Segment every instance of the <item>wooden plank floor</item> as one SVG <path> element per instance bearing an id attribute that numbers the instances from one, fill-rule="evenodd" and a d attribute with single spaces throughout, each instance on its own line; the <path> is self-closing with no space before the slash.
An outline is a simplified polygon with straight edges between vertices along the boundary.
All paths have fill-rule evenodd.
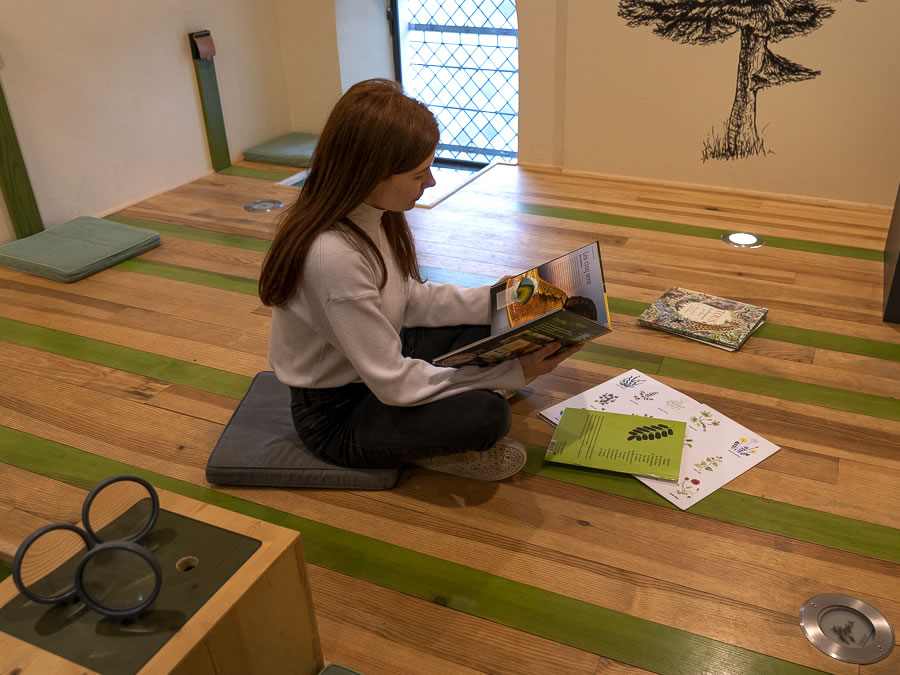
<path id="1" fill-rule="evenodd" d="M 143 475 L 160 487 L 298 529 L 303 535 L 325 658 L 367 673 L 874 673 L 900 673 L 900 649 L 876 666 L 861 667 L 829 659 L 806 642 L 797 623 L 797 610 L 812 594 L 846 592 L 872 603 L 900 628 L 900 326 L 881 323 L 882 250 L 890 217 L 888 208 L 498 165 L 434 208 L 409 213 L 426 277 L 470 285 L 520 271 L 594 240 L 600 241 L 615 330 L 513 399 L 513 436 L 528 444 L 531 458 L 525 472 L 500 484 L 483 484 L 420 470 L 406 471 L 397 489 L 381 492 L 214 488 L 204 482 L 205 460 L 254 373 L 265 369 L 270 312 L 255 297 L 255 282 L 273 225 L 272 214 L 249 214 L 241 206 L 252 199 L 293 199 L 297 190 L 274 184 L 290 168 L 240 164 L 230 173 L 212 175 L 126 209 L 111 218 L 162 232 L 163 246 L 70 286 L 0 268 L 0 559 L 8 560 L 26 534 L 45 521 L 77 521 L 85 490 L 106 475 L 126 471 Z M 684 513 L 673 508 L 631 477 L 544 465 L 541 458 L 552 430 L 536 416 L 538 410 L 635 367 L 732 417 L 782 447 L 778 453 Z M 768 324 L 735 354 L 635 326 L 635 314 L 673 284 L 769 306 Z M 760 249 L 731 249 L 718 240 L 720 232 L 741 229 L 764 235 L 770 242 Z"/>

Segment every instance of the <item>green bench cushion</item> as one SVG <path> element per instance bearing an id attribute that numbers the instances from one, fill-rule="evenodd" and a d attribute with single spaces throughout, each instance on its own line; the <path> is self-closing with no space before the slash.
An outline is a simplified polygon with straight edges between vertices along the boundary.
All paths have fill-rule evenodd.
<path id="1" fill-rule="evenodd" d="M 102 219 L 84 216 L 76 218 L 33 235 L 0 246 L 0 265 L 28 273 L 67 283 L 81 279 L 160 245 L 160 235 L 155 232 Z"/>
<path id="2" fill-rule="evenodd" d="M 311 133 L 292 132 L 278 138 L 253 147 L 244 152 L 244 160 L 270 164 L 277 164 L 301 168 L 308 167 L 319 136 Z"/>
<path id="3" fill-rule="evenodd" d="M 396 485 L 400 473 L 399 469 L 362 470 L 343 467 L 321 460 L 306 449 L 295 432 L 290 409 L 290 389 L 276 379 L 274 372 L 264 371 L 256 375 L 220 437 L 209 458 L 206 469 L 207 481 L 214 484 L 310 488 L 389 489 Z"/>

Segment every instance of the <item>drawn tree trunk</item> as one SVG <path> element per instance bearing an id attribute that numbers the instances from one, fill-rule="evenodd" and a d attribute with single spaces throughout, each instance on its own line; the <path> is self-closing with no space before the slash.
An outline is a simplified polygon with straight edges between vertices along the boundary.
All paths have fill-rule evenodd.
<path id="1" fill-rule="evenodd" d="M 704 150 L 703 159 L 713 158 L 728 159 L 766 153 L 757 126 L 757 99 L 760 89 L 815 78 L 821 72 L 804 67 L 770 51 L 769 44 L 793 37 L 801 36 L 819 28 L 835 11 L 822 0 L 619 0 L 618 14 L 632 27 L 651 25 L 656 35 L 680 43 L 696 45 L 706 45 L 724 41 L 736 34 L 741 35 L 734 99 L 723 139 L 714 138 Z"/>
<path id="2" fill-rule="evenodd" d="M 741 42 L 738 62 L 736 87 L 734 100 L 727 124 L 726 139 L 726 151 L 731 156 L 738 156 L 744 149 L 749 150 L 760 147 L 761 143 L 756 126 L 756 106 L 758 89 L 753 86 L 753 75 L 761 70 L 765 51 L 767 47 L 767 38 L 762 36 L 751 26 L 742 26 L 741 31 Z"/>

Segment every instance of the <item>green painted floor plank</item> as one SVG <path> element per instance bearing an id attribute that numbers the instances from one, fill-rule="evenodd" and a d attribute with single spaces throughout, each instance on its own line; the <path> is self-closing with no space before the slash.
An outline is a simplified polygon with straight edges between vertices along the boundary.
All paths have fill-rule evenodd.
<path id="1" fill-rule="evenodd" d="M 573 209 L 545 206 L 519 202 L 515 208 L 517 212 L 540 216 L 594 223 L 699 237 L 709 239 L 719 239 L 721 235 L 730 230 L 658 221 Z M 870 249 L 785 238 L 765 236 L 765 245 L 774 248 L 778 248 L 875 261 L 884 261 L 883 251 Z"/>
<path id="2" fill-rule="evenodd" d="M 267 239 L 262 239 L 201 229 L 120 215 L 111 215 L 104 219 L 132 226 L 157 232 L 163 235 L 211 244 L 228 246 L 248 250 L 264 252 L 268 250 L 271 242 Z"/>
<path id="3" fill-rule="evenodd" d="M 625 349 L 592 342 L 585 345 L 585 347 L 571 358 L 620 368 L 627 370 L 634 368 L 646 374 L 656 374 L 662 364 L 664 357 L 634 350 Z"/>
<path id="4" fill-rule="evenodd" d="M 135 349 L 0 317 L 0 334 L 5 341 L 104 366 L 237 399 L 241 398 L 248 388 L 251 381 L 250 377 Z"/>
<path id="5" fill-rule="evenodd" d="M 661 376 L 685 380 L 727 388 L 731 390 L 757 394 L 890 420 L 900 420 L 900 399 L 858 392 L 771 376 L 665 357 L 657 373 Z"/>
<path id="6" fill-rule="evenodd" d="M 871 357 L 900 361 L 900 344 L 895 344 L 782 325 L 767 323 L 755 333 L 757 337 Z M 270 242 L 265 240 L 213 232 L 155 221 L 113 215 L 106 218 L 122 223 L 157 231 L 165 235 L 258 251 L 267 251 Z M 425 279 L 441 283 L 455 283 L 466 288 L 495 282 L 496 278 L 432 267 L 422 266 L 420 269 Z M 637 316 L 648 307 L 648 303 L 609 297 L 610 312 L 632 316 Z M 248 292 L 249 286 L 241 283 L 241 292 Z M 169 272 L 167 278 L 174 278 L 174 272 Z M 144 273 L 155 273 L 150 267 Z M 225 282 L 217 283 L 216 287 L 221 288 Z M 255 280 L 243 279 L 250 283 Z M 242 279 L 238 276 L 230 279 Z"/>
<path id="7" fill-rule="evenodd" d="M 840 516 L 720 488 L 716 491 L 688 509 L 688 513 L 753 529 L 868 557 L 900 564 L 900 530 L 893 528 Z M 565 466 L 543 461 L 547 448 L 527 443 L 528 457 L 525 472 L 675 510 L 678 508 L 632 476 L 627 474 Z"/>
<path id="8" fill-rule="evenodd" d="M 258 281 L 253 279 L 181 266 L 173 264 L 143 259 L 138 257 L 116 264 L 113 268 L 156 276 L 172 280 L 200 285 L 254 296 L 258 296 Z"/>
<path id="9" fill-rule="evenodd" d="M 820 672 L 806 667 L 545 590 L 265 506 L 98 456 L 0 425 L 0 461 L 85 489 L 109 476 L 124 473 L 143 477 L 156 487 L 302 532 L 305 556 L 308 563 L 559 642 L 657 673 L 716 672 L 787 675 Z"/>
<path id="10" fill-rule="evenodd" d="M 277 181 L 281 181 L 298 173 L 303 170 L 301 169 L 294 173 L 288 173 L 280 171 L 254 168 L 249 167 L 237 166 L 232 165 L 218 172 L 222 174 L 273 180 Z"/>
<path id="11" fill-rule="evenodd" d="M 895 361 L 900 361 L 900 344 L 896 344 L 790 326 L 766 323 L 753 334 L 761 338 L 830 350 Z"/>
<path id="12" fill-rule="evenodd" d="M 655 355 L 603 345 L 602 342 L 591 342 L 571 358 L 626 369 L 635 368 L 648 374 L 707 384 L 732 390 L 761 395 L 886 419 L 900 420 L 900 399 L 858 392 L 791 380 L 773 376 L 751 373 L 735 369 Z"/>

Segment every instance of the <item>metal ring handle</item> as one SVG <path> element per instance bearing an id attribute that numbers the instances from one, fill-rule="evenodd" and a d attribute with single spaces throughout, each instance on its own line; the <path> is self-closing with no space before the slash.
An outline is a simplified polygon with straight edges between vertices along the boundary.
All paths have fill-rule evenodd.
<path id="1" fill-rule="evenodd" d="M 150 533 L 158 519 L 160 507 L 158 495 L 150 483 L 140 477 L 129 475 L 116 475 L 103 480 L 94 487 L 88 494 L 82 507 L 82 523 L 85 529 L 92 539 L 100 544 L 104 542 L 91 526 L 89 515 L 92 503 L 102 490 L 115 483 L 127 481 L 139 484 L 147 491 L 151 501 L 151 514 L 144 528 L 134 535 L 124 540 L 132 542 L 139 542 Z"/>
<path id="2" fill-rule="evenodd" d="M 104 616 L 121 621 L 136 618 L 154 603 L 161 589 L 162 583 L 162 570 L 157 560 L 149 550 L 142 546 L 131 541 L 122 540 L 103 543 L 90 550 L 80 562 L 75 573 L 74 588 L 80 600 L 89 608 Z M 138 556 L 146 562 L 153 572 L 154 578 L 154 585 L 152 590 L 147 596 L 133 606 L 125 608 L 119 608 L 109 607 L 94 599 L 87 591 L 84 584 L 84 573 L 87 566 L 93 558 L 107 551 L 113 550 L 126 551 Z"/>
<path id="3" fill-rule="evenodd" d="M 74 532 L 84 541 L 85 547 L 88 552 L 94 547 L 94 543 L 85 531 L 74 525 L 66 523 L 59 523 L 42 526 L 28 535 L 18 549 L 14 557 L 12 565 L 12 574 L 15 586 L 25 596 L 38 603 L 56 603 L 63 602 L 73 599 L 77 593 L 74 583 L 70 589 L 52 596 L 43 596 L 29 590 L 21 577 L 21 566 L 28 549 L 42 536 L 52 531 L 63 530 Z"/>

